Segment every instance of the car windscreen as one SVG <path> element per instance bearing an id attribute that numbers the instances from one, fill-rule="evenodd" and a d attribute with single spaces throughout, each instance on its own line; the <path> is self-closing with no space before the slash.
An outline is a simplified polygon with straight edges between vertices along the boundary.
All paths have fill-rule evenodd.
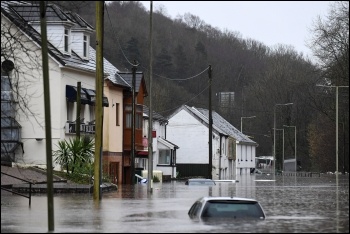
<path id="1" fill-rule="evenodd" d="M 227 200 L 211 200 L 213 201 L 208 201 L 203 209 L 202 217 L 228 218 L 234 218 L 232 219 L 241 218 L 248 218 L 265 219 L 265 215 L 257 201 L 247 201 Z"/>

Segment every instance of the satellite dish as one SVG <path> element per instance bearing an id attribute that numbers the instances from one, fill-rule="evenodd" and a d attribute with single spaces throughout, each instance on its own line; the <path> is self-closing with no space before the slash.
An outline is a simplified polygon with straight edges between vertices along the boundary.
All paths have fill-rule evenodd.
<path id="1" fill-rule="evenodd" d="M 14 63 L 10 60 L 6 60 L 2 62 L 2 68 L 5 72 L 9 72 L 13 70 L 14 68 Z"/>

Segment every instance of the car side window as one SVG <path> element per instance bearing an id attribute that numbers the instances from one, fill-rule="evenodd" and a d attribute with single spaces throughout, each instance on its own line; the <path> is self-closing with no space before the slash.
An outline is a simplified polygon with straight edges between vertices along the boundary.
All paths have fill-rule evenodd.
<path id="1" fill-rule="evenodd" d="M 197 202 L 194 203 L 196 204 L 193 204 L 188 213 L 191 217 L 193 217 L 198 216 L 201 206 L 201 202 L 197 201 Z"/>

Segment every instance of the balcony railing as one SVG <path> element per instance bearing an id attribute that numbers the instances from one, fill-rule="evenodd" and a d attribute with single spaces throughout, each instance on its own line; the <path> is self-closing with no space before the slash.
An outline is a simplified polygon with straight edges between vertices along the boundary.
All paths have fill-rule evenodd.
<path id="1" fill-rule="evenodd" d="M 86 124 L 82 123 L 84 124 L 80 124 L 80 133 L 91 134 L 95 134 L 95 124 Z M 65 133 L 68 134 L 76 134 L 76 123 L 71 123 L 67 122 L 65 128 Z"/>

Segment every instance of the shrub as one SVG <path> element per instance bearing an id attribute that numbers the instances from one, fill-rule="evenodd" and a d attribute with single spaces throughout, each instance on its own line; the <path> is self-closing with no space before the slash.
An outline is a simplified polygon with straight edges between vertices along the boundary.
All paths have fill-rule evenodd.
<path id="1" fill-rule="evenodd" d="M 53 152 L 53 156 L 55 157 L 54 161 L 59 164 L 61 168 L 65 168 L 68 174 L 89 174 L 93 168 L 92 166 L 93 162 L 94 150 L 94 143 L 93 138 L 85 135 L 81 137 L 70 138 L 68 141 L 66 140 L 59 141 L 57 147 L 59 148 Z"/>
<path id="2" fill-rule="evenodd" d="M 156 176 L 154 174 L 153 178 L 153 182 L 160 182 L 160 179 Z"/>

